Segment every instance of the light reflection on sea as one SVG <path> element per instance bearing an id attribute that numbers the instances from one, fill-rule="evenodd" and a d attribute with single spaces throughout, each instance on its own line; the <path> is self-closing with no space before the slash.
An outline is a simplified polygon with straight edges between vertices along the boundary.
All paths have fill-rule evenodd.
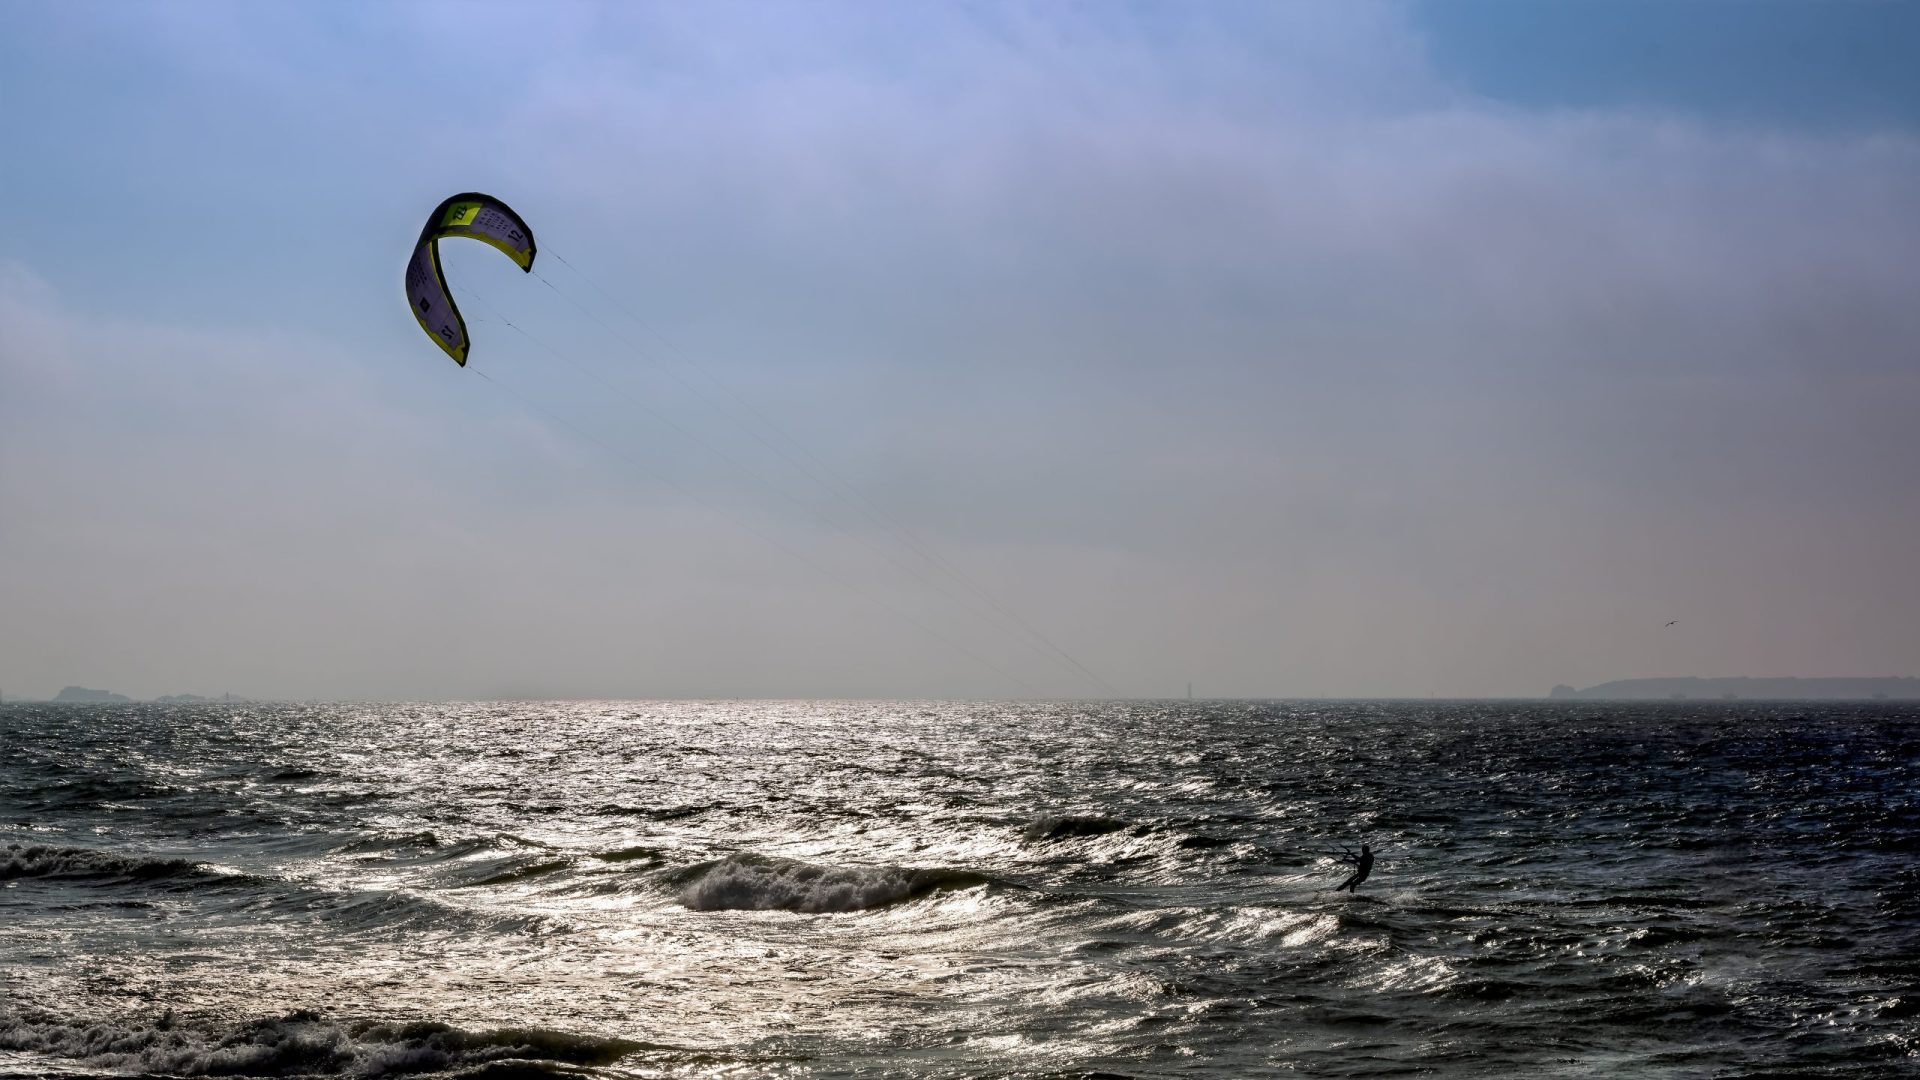
<path id="1" fill-rule="evenodd" d="M 684 1076 L 1252 1076 L 1274 1074 L 1740 1075 L 1793 1066 L 1829 1075 L 1892 1076 L 1916 1063 L 1920 935 L 1913 898 L 1920 726 L 1910 706 L 1727 703 L 720 703 L 4 707 L 0 724 L 0 1071 L 259 1075 L 487 1072 Z M 1358 896 L 1336 895 L 1338 847 L 1365 839 L 1384 850 Z"/>

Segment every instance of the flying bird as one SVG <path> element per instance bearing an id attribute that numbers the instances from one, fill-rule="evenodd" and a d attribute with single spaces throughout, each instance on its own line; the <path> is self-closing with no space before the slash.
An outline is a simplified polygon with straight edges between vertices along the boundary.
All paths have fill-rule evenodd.
<path id="1" fill-rule="evenodd" d="M 1677 620 L 1671 620 L 1663 624 L 1667 627 L 1671 627 L 1677 624 Z"/>

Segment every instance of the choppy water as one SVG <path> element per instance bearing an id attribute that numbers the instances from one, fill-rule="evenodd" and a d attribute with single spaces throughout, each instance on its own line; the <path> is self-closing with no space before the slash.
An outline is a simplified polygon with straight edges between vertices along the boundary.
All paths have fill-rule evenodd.
<path id="1" fill-rule="evenodd" d="M 1272 1075 L 1897 1076 L 1920 1074 L 1920 711 L 1901 705 L 1414 703 L 575 703 L 571 704 L 9 707 L 0 710 L 0 1073 L 619 1075 L 693 1077 L 1252 1077 Z M 1338 845 L 1366 839 L 1385 850 L 1359 896 L 1336 895 Z"/>

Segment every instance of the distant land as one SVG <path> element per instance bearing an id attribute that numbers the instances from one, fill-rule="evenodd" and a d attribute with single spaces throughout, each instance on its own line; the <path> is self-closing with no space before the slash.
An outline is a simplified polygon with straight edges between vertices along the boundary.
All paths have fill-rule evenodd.
<path id="1" fill-rule="evenodd" d="M 94 689 L 75 685 L 71 685 L 62 689 L 54 698 L 50 699 L 51 703 L 68 704 L 132 703 L 137 699 L 111 691 Z M 163 695 L 153 700 L 159 703 L 196 703 L 241 702 L 248 700 L 229 696 L 222 698 L 189 694 Z"/>
<path id="2" fill-rule="evenodd" d="M 113 692 L 70 685 L 62 689 L 53 701 L 57 703 L 129 703 L 133 699 Z"/>
<path id="3" fill-rule="evenodd" d="M 1552 688 L 1549 698 L 1584 700 L 1677 699 L 1865 700 L 1870 699 L 1920 700 L 1920 678 L 1907 677 L 1817 678 L 1779 677 L 1741 677 L 1721 678 L 1677 677 L 1617 680 L 1582 689 L 1560 684 Z"/>

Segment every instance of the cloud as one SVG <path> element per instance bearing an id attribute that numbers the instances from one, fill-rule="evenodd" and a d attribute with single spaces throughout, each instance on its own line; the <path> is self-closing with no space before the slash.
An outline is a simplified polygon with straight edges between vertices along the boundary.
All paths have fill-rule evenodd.
<path id="1" fill-rule="evenodd" d="M 1920 144 L 1905 133 L 1730 130 L 1670 112 L 1518 109 L 1477 98 L 1434 69 L 1398 6 L 580 7 L 537 19 L 500 7 L 444 24 L 428 7 L 341 21 L 312 9 L 247 9 L 267 50 L 213 76 L 260 90 L 244 107 L 199 99 L 210 131 L 275 128 L 317 108 L 321 143 L 279 172 L 274 195 L 329 223 L 369 222 L 377 174 L 498 190 L 536 222 L 545 249 L 586 270 L 646 324 L 635 328 L 562 264 L 542 264 L 557 293 L 482 256 L 449 254 L 450 272 L 542 339 L 620 385 L 624 398 L 496 325 L 476 325 L 478 365 L 518 394 L 411 363 L 412 327 L 369 314 L 389 301 L 392 249 L 353 227 L 283 264 L 318 314 L 291 332 L 225 316 L 120 318 L 14 273 L 1 288 L 4 376 L 37 400 L 1 438 L 16 572 L 67 652 L 28 651 L 44 669 L 108 649 L 129 679 L 252 663 L 262 693 L 470 694 L 517 686 L 577 693 L 1007 693 L 1008 681 L 911 625 L 917 621 L 1047 693 L 1083 686 L 892 564 L 918 560 L 775 454 L 647 358 L 696 357 L 844 478 L 1099 670 L 1130 673 L 1129 692 L 1174 691 L 1190 676 L 1216 693 L 1516 693 L 1633 674 L 1853 674 L 1896 670 L 1920 643 L 1903 611 L 1920 598 L 1891 537 L 1911 534 L 1919 289 L 1907 223 L 1920 219 Z M 303 92 L 347 43 L 367 77 L 332 96 Z M 423 26 L 445 26 L 447 48 L 409 66 L 381 63 Z M 226 615 L 165 622 L 197 584 L 226 591 Z M 462 122 L 423 126 L 392 100 L 462 101 Z M 139 541 L 90 524 L 102 503 L 139 528 Z M 191 36 L 155 43 L 181 69 L 198 56 Z M 1637 634 L 1679 614 L 1701 637 Z M 568 297 L 592 306 L 647 356 L 579 314 Z M 784 496 L 716 459 L 700 441 L 746 462 Z M 521 63 L 476 62 L 500 41 L 519 43 Z M 241 157 L 219 136 L 196 170 Z M 637 413 L 634 401 L 665 413 L 698 442 Z"/>
<path id="2" fill-rule="evenodd" d="M 1060 673 L 953 601 L 958 585 L 930 589 L 860 546 L 855 535 L 677 484 L 652 483 L 671 469 L 627 452 L 619 435 L 596 436 L 591 418 L 550 411 L 532 381 L 505 398 L 468 374 L 435 388 L 462 401 L 448 413 L 422 399 L 398 399 L 324 342 L 81 315 L 27 269 L 9 264 L 0 282 L 0 381 L 8 404 L 0 440 L 0 586 L 11 612 L 0 644 L 11 688 L 49 680 L 108 684 L 134 694 L 231 689 L 248 695 L 382 697 L 911 693 L 916 687 L 1015 693 Z"/>

